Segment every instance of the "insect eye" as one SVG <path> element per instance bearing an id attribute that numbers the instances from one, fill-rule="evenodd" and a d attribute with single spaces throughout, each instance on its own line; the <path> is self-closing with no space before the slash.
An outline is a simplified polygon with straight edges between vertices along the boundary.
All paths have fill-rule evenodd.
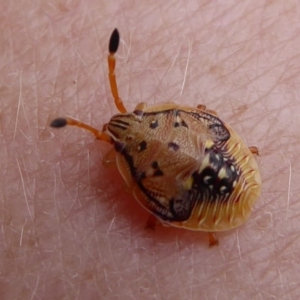
<path id="1" fill-rule="evenodd" d="M 116 152 L 120 152 L 125 148 L 125 144 L 122 142 L 117 141 L 117 143 L 116 141 L 114 145 Z"/>
<path id="2" fill-rule="evenodd" d="M 134 110 L 133 113 L 137 116 L 142 117 L 144 113 L 142 110 Z"/>

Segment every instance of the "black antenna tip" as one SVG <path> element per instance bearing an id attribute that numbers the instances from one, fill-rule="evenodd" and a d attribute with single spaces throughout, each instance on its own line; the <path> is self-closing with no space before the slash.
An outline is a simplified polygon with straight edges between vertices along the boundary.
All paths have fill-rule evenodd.
<path id="1" fill-rule="evenodd" d="M 109 53 L 114 54 L 118 49 L 120 37 L 119 33 L 117 29 L 114 29 L 114 30 L 111 35 L 109 43 Z"/>
<path id="2" fill-rule="evenodd" d="M 56 128 L 58 128 L 63 127 L 67 125 L 67 120 L 64 118 L 56 118 L 58 119 L 54 119 L 51 123 L 50 126 Z"/>

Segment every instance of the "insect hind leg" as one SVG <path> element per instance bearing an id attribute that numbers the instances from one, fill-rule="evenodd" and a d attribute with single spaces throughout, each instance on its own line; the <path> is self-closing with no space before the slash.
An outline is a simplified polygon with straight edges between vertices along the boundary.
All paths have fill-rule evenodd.
<path id="1" fill-rule="evenodd" d="M 250 146 L 248 147 L 251 153 L 254 154 L 258 155 L 259 157 L 259 151 L 257 147 L 255 146 Z"/>

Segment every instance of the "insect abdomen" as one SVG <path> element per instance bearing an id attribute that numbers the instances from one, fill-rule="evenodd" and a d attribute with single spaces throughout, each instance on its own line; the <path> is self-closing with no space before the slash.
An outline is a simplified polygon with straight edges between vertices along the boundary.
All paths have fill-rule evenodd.
<path id="1" fill-rule="evenodd" d="M 184 222 L 171 224 L 174 226 L 184 227 L 192 230 L 215 231 L 221 231 L 236 227 L 245 222 L 249 216 L 253 205 L 260 193 L 261 180 L 254 157 L 250 151 L 243 143 L 235 133 L 230 140 L 224 143 L 210 145 L 206 150 L 207 155 L 204 159 L 200 169 L 192 175 L 193 181 L 193 189 L 198 192 L 194 208 L 189 219 Z"/>

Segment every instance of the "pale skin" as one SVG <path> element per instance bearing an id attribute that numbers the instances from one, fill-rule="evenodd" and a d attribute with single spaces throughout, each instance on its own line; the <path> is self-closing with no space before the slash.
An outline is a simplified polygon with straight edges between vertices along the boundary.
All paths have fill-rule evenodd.
<path id="1" fill-rule="evenodd" d="M 298 94 L 299 86 L 300 46 L 298 1 L 268 1 L 238 1 L 234 3 L 217 1 L 161 2 L 156 1 L 111 3 L 96 1 L 42 2 L 0 4 L 3 14 L 0 55 L 1 79 L 0 105 L 1 145 L 0 152 L 1 178 L 0 299 L 299 299 L 299 199 L 300 107 Z M 49 128 L 50 120 L 62 116 L 73 117 L 99 129 L 117 112 L 109 86 L 107 60 L 109 35 L 116 26 L 120 30 L 121 42 L 118 52 L 116 71 L 120 95 L 127 110 L 133 110 L 138 103 L 145 102 L 149 105 L 167 101 L 194 106 L 201 104 L 214 111 L 243 137 L 249 146 L 257 146 L 260 154 L 258 160 L 263 182 L 262 196 L 258 200 L 248 221 L 237 229 L 218 234 L 220 246 L 208 248 L 207 234 L 157 226 L 155 231 L 145 230 L 148 214 L 132 198 L 116 169 L 104 167 L 101 162 L 110 148 L 110 144 L 97 140 L 86 131 L 72 127 L 59 130 Z"/>

